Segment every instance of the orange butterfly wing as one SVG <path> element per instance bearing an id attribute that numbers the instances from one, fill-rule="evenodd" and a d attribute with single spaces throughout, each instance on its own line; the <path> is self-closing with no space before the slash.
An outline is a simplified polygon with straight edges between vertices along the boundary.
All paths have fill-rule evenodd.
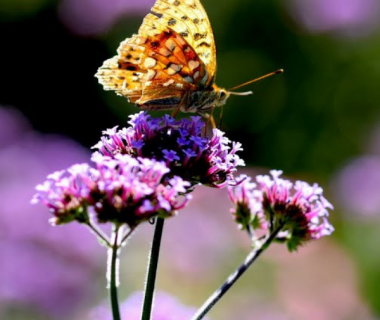
<path id="1" fill-rule="evenodd" d="M 114 90 L 117 94 L 125 96 L 132 102 L 148 109 L 171 109 L 177 107 L 181 101 L 186 100 L 189 92 L 198 88 L 212 85 L 216 72 L 215 47 L 212 31 L 203 8 L 198 1 L 166 1 L 158 0 L 152 9 L 153 12 L 161 14 L 161 18 L 149 13 L 145 18 L 138 34 L 122 42 L 118 49 L 118 55 L 104 62 L 103 66 L 99 69 L 96 75 L 106 90 Z"/>

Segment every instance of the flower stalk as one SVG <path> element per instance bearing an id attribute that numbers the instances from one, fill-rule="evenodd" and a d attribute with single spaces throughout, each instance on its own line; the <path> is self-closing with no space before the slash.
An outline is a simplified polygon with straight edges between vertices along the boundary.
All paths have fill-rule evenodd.
<path id="1" fill-rule="evenodd" d="M 158 263 L 159 257 L 160 247 L 164 224 L 164 219 L 158 217 L 156 220 L 156 226 L 149 258 L 148 265 L 145 287 L 144 297 L 141 320 L 151 320 L 152 308 L 154 296 L 155 284 Z"/>
<path id="2" fill-rule="evenodd" d="M 89 220 L 87 223 L 87 225 L 92 232 L 98 237 L 99 242 L 103 242 L 108 248 L 111 248 L 112 246 L 110 241 L 107 235 L 96 225 Z"/>
<path id="3" fill-rule="evenodd" d="M 111 307 L 113 316 L 113 320 L 121 320 L 119 307 L 118 296 L 117 288 L 119 284 L 119 255 L 120 247 L 118 238 L 120 227 L 121 226 L 115 225 L 112 232 L 112 247 L 108 250 L 109 258 L 107 276 L 109 283 L 108 285 L 110 289 L 110 295 Z"/>
<path id="4" fill-rule="evenodd" d="M 274 230 L 266 240 L 262 243 L 260 247 L 255 247 L 248 255 L 242 264 L 232 273 L 230 275 L 220 288 L 215 291 L 206 301 L 200 308 L 197 312 L 190 320 L 201 320 L 210 310 L 222 297 L 231 287 L 243 274 L 261 254 L 266 250 L 276 237 L 281 230 L 284 225 L 280 225 Z"/>
<path id="5" fill-rule="evenodd" d="M 122 237 L 121 241 L 120 242 L 120 246 L 124 246 L 130 238 L 135 229 L 136 228 L 130 228 Z"/>

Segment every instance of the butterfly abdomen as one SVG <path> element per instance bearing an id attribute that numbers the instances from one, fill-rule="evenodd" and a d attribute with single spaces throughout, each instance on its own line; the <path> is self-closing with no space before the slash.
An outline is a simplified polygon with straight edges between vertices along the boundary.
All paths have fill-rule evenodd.
<path id="1" fill-rule="evenodd" d="M 189 99 L 187 104 L 185 104 L 181 107 L 181 111 L 184 112 L 190 112 L 194 113 L 197 112 L 206 111 L 210 109 L 214 104 L 215 100 L 217 96 L 217 92 L 215 90 L 211 89 L 207 90 L 208 89 L 204 90 L 197 90 L 190 93 Z"/>
<path id="2" fill-rule="evenodd" d="M 181 101 L 181 97 L 169 97 L 160 99 L 152 100 L 148 102 L 138 106 L 142 109 L 151 110 L 171 110 L 177 108 Z"/>

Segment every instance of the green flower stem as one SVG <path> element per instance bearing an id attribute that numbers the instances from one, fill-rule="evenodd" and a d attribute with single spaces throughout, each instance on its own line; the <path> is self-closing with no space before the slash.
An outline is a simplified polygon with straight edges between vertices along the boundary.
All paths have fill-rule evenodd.
<path id="1" fill-rule="evenodd" d="M 112 247 L 112 246 L 108 237 L 103 233 L 101 229 L 100 229 L 90 221 L 89 220 L 86 224 L 96 236 L 102 240 L 109 248 Z"/>
<path id="2" fill-rule="evenodd" d="M 113 317 L 113 320 L 121 320 L 119 308 L 118 296 L 117 292 L 117 288 L 119 284 L 119 255 L 120 247 L 118 242 L 118 238 L 120 226 L 115 225 L 112 232 L 112 247 L 108 250 L 109 257 L 107 275 L 108 282 L 108 286 L 110 289 L 110 298 Z"/>
<path id="3" fill-rule="evenodd" d="M 261 246 L 252 250 L 246 258 L 244 262 L 231 274 L 220 288 L 214 292 L 191 319 L 192 320 L 201 320 L 220 299 L 248 268 L 260 255 L 260 254 L 266 250 L 277 235 L 281 230 L 283 226 L 282 225 L 277 228 L 271 234 Z"/>
<path id="4" fill-rule="evenodd" d="M 152 307 L 154 294 L 155 284 L 160 247 L 163 229 L 164 223 L 164 218 L 157 218 L 156 222 L 156 226 L 155 230 L 151 249 L 148 263 L 148 267 L 146 279 L 144 297 L 142 315 L 141 320 L 151 320 Z"/>

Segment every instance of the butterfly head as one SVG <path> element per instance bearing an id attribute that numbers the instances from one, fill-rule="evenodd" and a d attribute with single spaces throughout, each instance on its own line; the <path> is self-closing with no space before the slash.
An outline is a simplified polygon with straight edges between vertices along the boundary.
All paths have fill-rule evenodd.
<path id="1" fill-rule="evenodd" d="M 216 94 L 214 104 L 216 107 L 220 107 L 223 106 L 226 102 L 229 96 L 230 96 L 230 92 L 227 91 L 227 90 L 220 88 L 215 88 Z"/>
<path id="2" fill-rule="evenodd" d="M 226 90 L 227 89 L 220 88 L 215 85 L 214 84 L 215 97 L 213 103 L 214 106 L 216 107 L 220 107 L 226 104 L 226 102 L 230 95 L 251 95 L 252 93 L 251 91 L 245 92 L 234 92 Z"/>

